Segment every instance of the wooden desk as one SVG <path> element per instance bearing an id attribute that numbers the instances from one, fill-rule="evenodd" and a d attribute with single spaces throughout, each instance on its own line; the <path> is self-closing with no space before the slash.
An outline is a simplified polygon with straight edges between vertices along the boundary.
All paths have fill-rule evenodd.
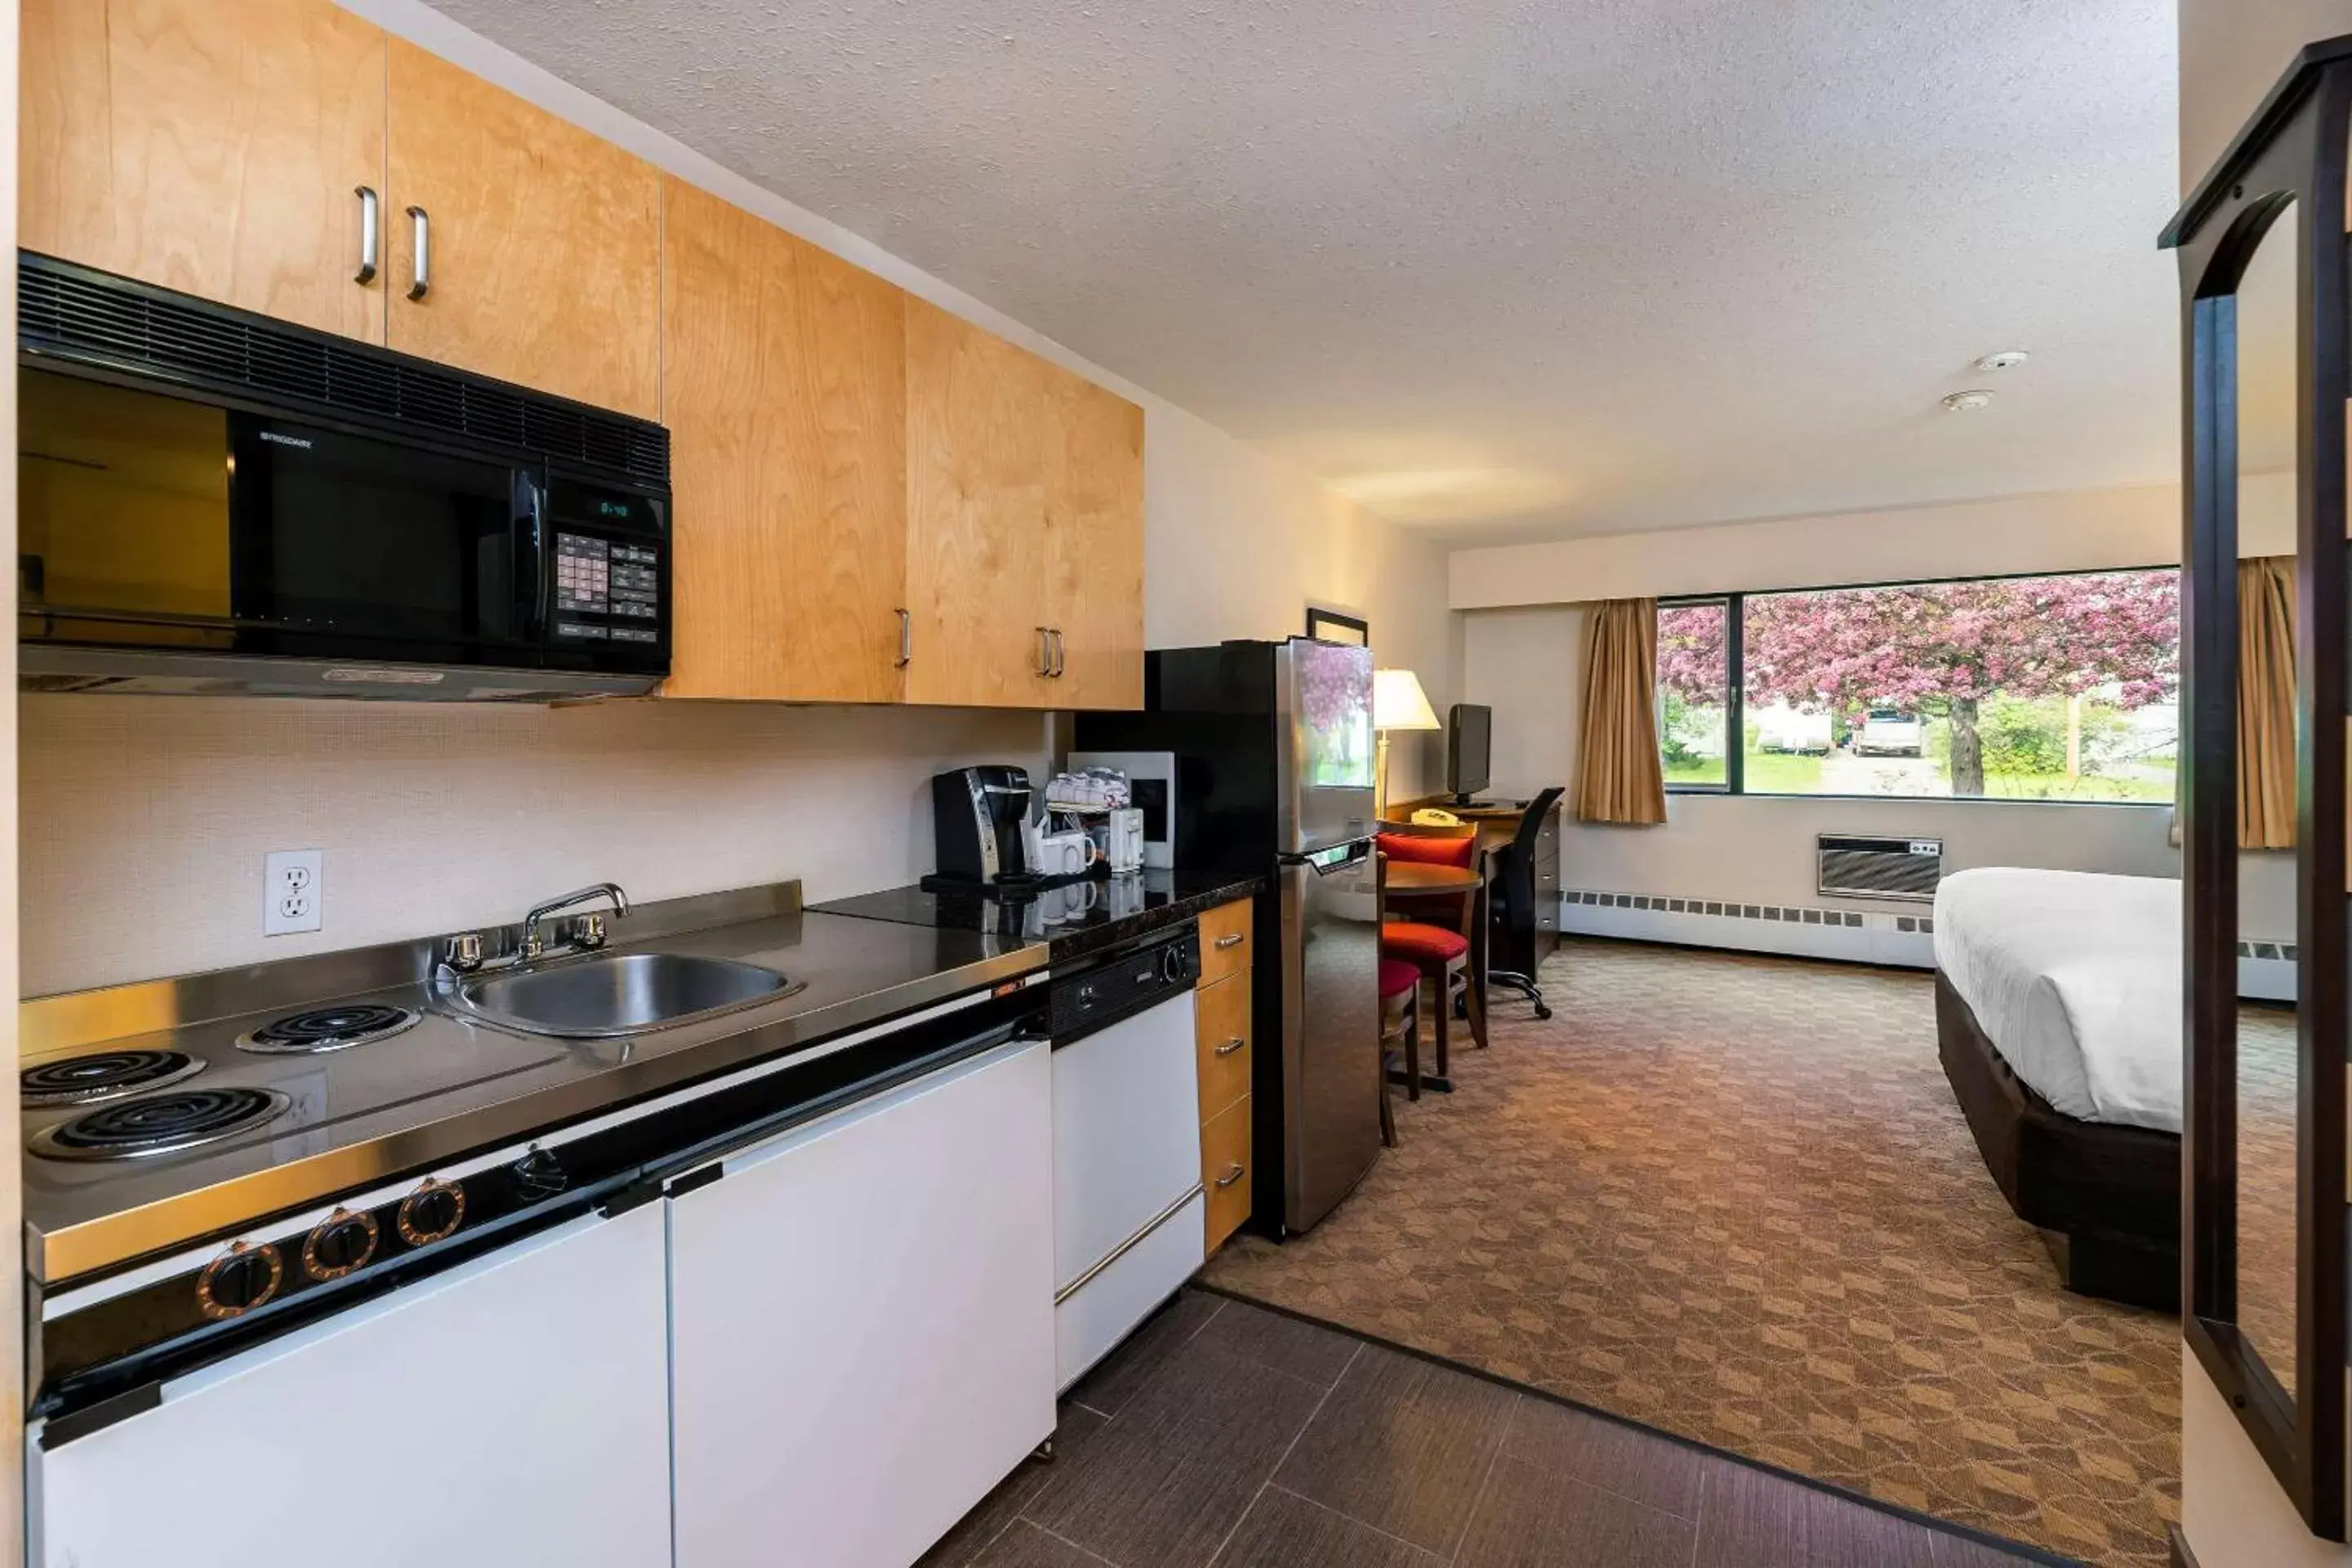
<path id="1" fill-rule="evenodd" d="M 1532 952 L 1522 954 L 1503 951 L 1495 961 L 1497 967 L 1519 968 L 1523 960 L 1529 974 L 1557 948 L 1559 933 L 1560 850 L 1561 832 L 1560 803 L 1555 803 L 1538 836 L 1534 847 L 1535 933 Z M 1441 795 L 1390 805 L 1390 817 L 1400 824 L 1405 823 L 1413 810 L 1427 807 L 1446 810 L 1475 827 L 1479 852 L 1483 858 L 1515 838 L 1527 808 L 1523 804 L 1498 801 L 1460 807 L 1452 805 L 1449 796 Z"/>

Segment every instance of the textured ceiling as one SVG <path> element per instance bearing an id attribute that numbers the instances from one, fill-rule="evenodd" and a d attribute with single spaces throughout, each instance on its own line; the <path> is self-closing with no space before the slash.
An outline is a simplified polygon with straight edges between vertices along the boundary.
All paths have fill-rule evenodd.
<path id="1" fill-rule="evenodd" d="M 1176 5 L 1058 0 L 434 0 L 448 15 L 752 178 L 1397 519 L 1472 540 L 1540 537 L 2160 479 L 2177 470 L 2173 271 L 2152 242 L 2177 197 L 2174 5 L 2161 0 L 1190 0 Z M 1937 398 L 1986 379 L 1969 362 L 2010 346 L 2033 353 L 1984 414 L 1947 416 Z"/>

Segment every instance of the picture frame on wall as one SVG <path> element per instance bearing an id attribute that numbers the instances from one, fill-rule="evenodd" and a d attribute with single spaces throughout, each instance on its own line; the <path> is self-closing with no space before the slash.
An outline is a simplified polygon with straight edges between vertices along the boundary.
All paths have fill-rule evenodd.
<path id="1" fill-rule="evenodd" d="M 1365 619 L 1309 605 L 1306 616 L 1306 636 L 1322 640 L 1356 646 L 1369 646 L 1369 625 Z"/>

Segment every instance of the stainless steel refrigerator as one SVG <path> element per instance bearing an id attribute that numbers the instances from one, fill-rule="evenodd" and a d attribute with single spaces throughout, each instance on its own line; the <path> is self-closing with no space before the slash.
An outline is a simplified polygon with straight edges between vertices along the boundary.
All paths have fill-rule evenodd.
<path id="1" fill-rule="evenodd" d="M 1372 863 L 1374 744 L 1370 649 L 1303 638 L 1150 652 L 1143 713 L 1080 713 L 1074 734 L 1077 750 L 1169 752 L 1176 760 L 1171 814 L 1171 858 L 1179 869 L 1259 872 L 1267 882 L 1257 902 L 1254 981 L 1254 1224 L 1276 1236 L 1304 1231 L 1331 1212 L 1379 1158 L 1379 922 Z"/>

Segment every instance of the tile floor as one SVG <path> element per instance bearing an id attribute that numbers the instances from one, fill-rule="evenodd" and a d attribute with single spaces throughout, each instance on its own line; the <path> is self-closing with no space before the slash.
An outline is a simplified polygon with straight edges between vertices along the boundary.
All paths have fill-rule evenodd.
<path id="1" fill-rule="evenodd" d="M 2002 1551 L 1719 1455 L 1332 1329 L 1197 1289 L 1186 1289 L 1065 1398 L 1053 1464 L 1026 1463 L 923 1559 L 925 1568 L 1985 1568 L 2059 1559 Z"/>

